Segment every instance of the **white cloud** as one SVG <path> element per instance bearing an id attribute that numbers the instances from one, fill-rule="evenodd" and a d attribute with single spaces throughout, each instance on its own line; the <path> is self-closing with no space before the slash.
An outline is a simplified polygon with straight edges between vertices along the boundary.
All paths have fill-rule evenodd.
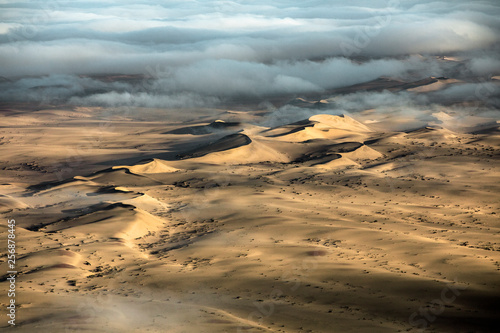
<path id="1" fill-rule="evenodd" d="M 441 54 L 458 53 L 473 59 L 467 68 L 470 75 L 498 74 L 498 46 L 500 42 L 500 4 L 496 1 L 473 2 L 462 0 L 448 2 L 427 0 L 311 1 L 301 2 L 286 0 L 275 2 L 256 0 L 180 1 L 62 1 L 56 0 L 29 2 L 12 1 L 0 1 L 0 76 L 15 78 L 32 75 L 47 75 L 46 80 L 59 80 L 61 75 L 98 74 L 117 73 L 154 75 L 156 81 L 146 87 L 128 84 L 113 93 L 107 92 L 87 101 L 107 103 L 120 97 L 140 96 L 133 101 L 145 100 L 144 96 L 175 96 L 186 93 L 215 98 L 237 95 L 264 96 L 275 94 L 316 92 L 371 80 L 381 76 L 403 77 L 412 73 L 413 77 L 446 75 L 446 70 L 439 63 L 410 56 L 414 54 Z M 72 89 L 58 88 L 49 91 L 62 97 Z M 363 63 L 353 62 L 349 57 L 362 57 Z M 109 83 L 104 90 L 119 89 Z M 79 84 L 82 80 L 74 76 L 72 81 Z M 19 95 L 26 86 L 19 83 Z M 85 84 L 94 84 L 103 89 L 96 80 Z M 150 68 L 160 68 L 160 75 Z M 7 98 L 5 91 L 0 97 Z"/>

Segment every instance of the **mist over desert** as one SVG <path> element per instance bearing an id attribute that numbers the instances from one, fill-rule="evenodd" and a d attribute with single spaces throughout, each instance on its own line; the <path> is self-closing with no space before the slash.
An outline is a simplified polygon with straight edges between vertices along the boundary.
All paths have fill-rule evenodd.
<path id="1" fill-rule="evenodd" d="M 350 1 L 126 1 L 4 1 L 0 2 L 0 296 L 2 332 L 318 332 L 497 332 L 500 309 L 500 111 L 500 4 L 495 1 L 368 0 Z"/>

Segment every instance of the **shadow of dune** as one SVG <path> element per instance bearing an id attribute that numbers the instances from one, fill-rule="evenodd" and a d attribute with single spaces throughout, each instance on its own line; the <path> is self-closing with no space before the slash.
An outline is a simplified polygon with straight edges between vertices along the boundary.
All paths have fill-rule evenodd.
<path id="1" fill-rule="evenodd" d="M 249 144 L 253 141 L 249 137 L 243 134 L 239 133 L 235 133 L 226 136 L 216 141 L 209 144 L 178 155 L 178 159 L 185 159 L 199 157 L 204 156 L 211 153 L 224 151 L 244 146 Z"/>

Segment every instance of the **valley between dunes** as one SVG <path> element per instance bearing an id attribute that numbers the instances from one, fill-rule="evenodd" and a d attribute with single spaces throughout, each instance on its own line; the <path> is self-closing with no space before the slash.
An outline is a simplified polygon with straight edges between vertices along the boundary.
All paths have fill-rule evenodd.
<path id="1" fill-rule="evenodd" d="M 369 111 L 351 115 L 317 114 L 279 126 L 262 125 L 258 120 L 266 115 L 264 111 L 198 110 L 144 110 L 136 114 L 100 108 L 44 107 L 33 110 L 27 105 L 3 106 L 0 176 L 1 250 L 6 254 L 7 219 L 16 219 L 17 269 L 17 332 L 407 332 L 490 332 L 496 325 L 500 292 L 499 158 L 500 130 L 496 120 L 470 117 L 454 127 L 436 123 L 405 131 L 392 130 L 394 121 Z M 5 292 L 0 295 L 3 309 L 9 301 Z M 7 258 L 3 255 L 1 268 L 4 275 Z M 6 276 L 2 276 L 2 291 L 7 288 Z M 435 118 L 449 119 L 445 111 Z"/>

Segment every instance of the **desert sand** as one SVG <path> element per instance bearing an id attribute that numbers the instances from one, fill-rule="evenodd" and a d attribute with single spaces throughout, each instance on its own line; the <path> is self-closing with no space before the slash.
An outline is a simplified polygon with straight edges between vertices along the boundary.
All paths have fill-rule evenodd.
<path id="1" fill-rule="evenodd" d="M 409 120 L 376 113 L 372 110 L 334 115 L 319 109 L 312 116 L 277 126 L 265 125 L 266 110 L 256 108 L 244 111 L 230 108 L 179 110 L 146 109 L 130 110 L 88 107 L 2 104 L 0 151 L 0 205 L 2 220 L 15 219 L 17 248 L 17 332 L 422 332 L 489 332 L 497 325 L 500 291 L 499 161 L 500 125 L 495 119 L 480 116 L 457 119 L 449 107 L 434 115 L 437 120 L 408 130 L 394 130 L 396 124 Z M 430 78 L 417 84 L 399 83 L 384 78 L 361 87 L 411 89 L 415 93 L 431 92 L 460 81 Z M 307 96 L 289 102 L 306 105 L 329 104 L 329 100 Z M 2 223 L 0 239 L 8 237 L 6 223 Z M 7 294 L 0 294 L 2 308 L 8 304 Z M 7 276 L 2 276 L 2 290 L 8 287 Z M 3 273 L 7 271 L 5 254 L 1 259 Z"/>

